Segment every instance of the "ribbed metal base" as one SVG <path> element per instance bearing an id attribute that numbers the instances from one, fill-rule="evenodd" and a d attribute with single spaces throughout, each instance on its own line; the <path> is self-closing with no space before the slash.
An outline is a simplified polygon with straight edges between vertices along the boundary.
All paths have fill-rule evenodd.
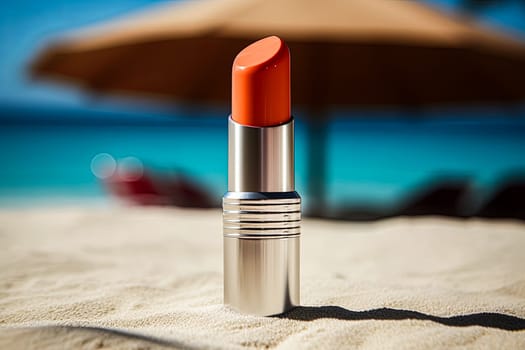
<path id="1" fill-rule="evenodd" d="M 300 270 L 300 225 L 301 215 L 299 195 L 295 192 L 260 193 L 256 192 L 228 192 L 223 199 L 224 247 L 224 302 L 240 312 L 265 316 L 280 314 L 300 304 L 300 284 L 299 280 Z"/>

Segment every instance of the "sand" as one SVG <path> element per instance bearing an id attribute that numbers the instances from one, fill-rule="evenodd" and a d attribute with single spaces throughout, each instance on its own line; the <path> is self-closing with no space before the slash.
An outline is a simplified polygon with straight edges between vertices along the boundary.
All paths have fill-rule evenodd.
<path id="1" fill-rule="evenodd" d="M 109 207 L 44 208 L 0 209 L 0 349 L 157 349 L 188 348 L 234 349 L 249 348 L 306 349 L 358 348 L 363 349 L 500 348 L 525 349 L 525 223 L 509 221 L 456 220 L 440 218 L 397 218 L 371 223 L 357 223 L 305 220 L 303 224 L 301 290 L 302 307 L 280 317 L 256 317 L 237 314 L 222 305 L 222 252 L 221 213 L 217 210 L 186 210 L 163 208 Z"/>

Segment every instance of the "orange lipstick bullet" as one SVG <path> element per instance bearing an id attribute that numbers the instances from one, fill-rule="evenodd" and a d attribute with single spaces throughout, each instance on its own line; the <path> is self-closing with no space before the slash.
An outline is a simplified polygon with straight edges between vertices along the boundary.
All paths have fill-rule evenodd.
<path id="1" fill-rule="evenodd" d="M 249 126 L 262 127 L 279 125 L 287 122 L 291 119 L 290 106 L 290 56 L 288 47 L 280 38 L 273 36 L 255 42 L 240 52 L 234 60 L 232 72 L 232 119 L 240 124 Z"/>

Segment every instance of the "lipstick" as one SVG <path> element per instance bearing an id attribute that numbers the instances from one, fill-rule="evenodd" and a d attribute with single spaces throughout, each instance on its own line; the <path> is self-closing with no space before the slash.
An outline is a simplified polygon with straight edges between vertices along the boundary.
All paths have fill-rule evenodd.
<path id="1" fill-rule="evenodd" d="M 299 304 L 301 198 L 295 191 L 294 176 L 294 124 L 290 111 L 290 56 L 288 47 L 279 37 L 271 36 L 258 41 L 246 47 L 235 58 L 232 69 L 232 113 L 229 119 L 228 144 L 228 191 L 223 198 L 224 272 L 224 303 L 243 313 L 265 316 L 280 314 Z"/>

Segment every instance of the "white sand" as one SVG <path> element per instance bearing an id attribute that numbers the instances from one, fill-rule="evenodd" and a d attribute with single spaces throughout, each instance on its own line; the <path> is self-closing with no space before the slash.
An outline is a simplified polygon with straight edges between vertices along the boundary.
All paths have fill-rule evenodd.
<path id="1" fill-rule="evenodd" d="M 303 225 L 302 252 L 302 304 L 308 307 L 297 309 L 283 318 L 265 318 L 239 315 L 222 306 L 222 240 L 220 211 L 187 211 L 168 208 L 1 209 L 0 215 L 0 349 L 30 348 L 38 349 L 73 348 L 100 349 L 220 348 L 224 349 L 249 348 L 308 349 L 312 348 L 409 349 L 452 348 L 525 349 L 525 224 L 517 222 L 460 221 L 434 218 L 409 219 L 401 218 L 372 223 L 353 223 L 306 220 Z"/>

